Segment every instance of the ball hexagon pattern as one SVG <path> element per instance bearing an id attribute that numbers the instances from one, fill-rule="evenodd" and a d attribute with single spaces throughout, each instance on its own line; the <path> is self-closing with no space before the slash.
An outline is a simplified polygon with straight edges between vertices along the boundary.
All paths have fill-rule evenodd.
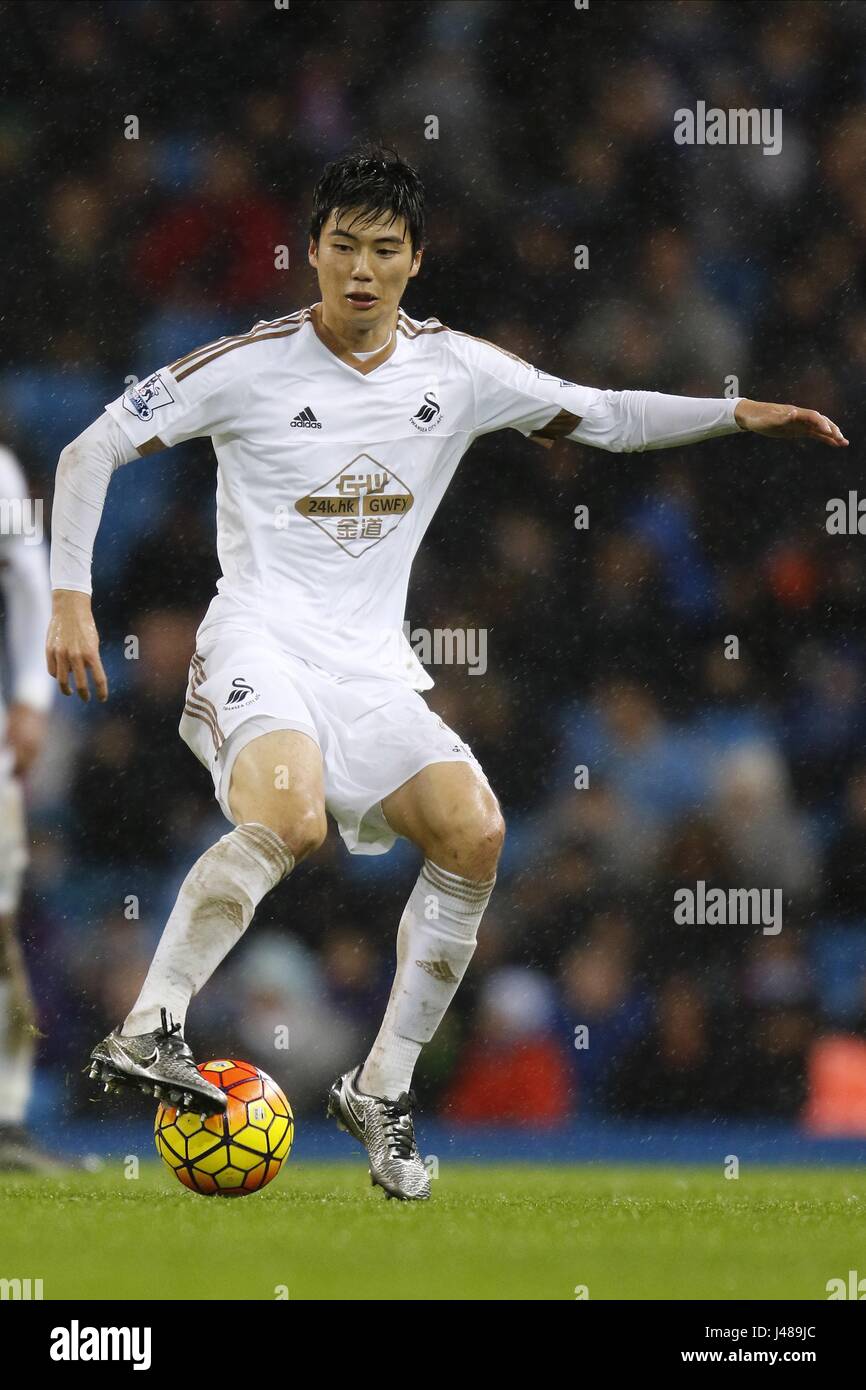
<path id="1" fill-rule="evenodd" d="M 227 1197 L 243 1196 L 261 1190 L 277 1175 L 290 1152 L 294 1133 L 293 1113 L 285 1094 L 272 1078 L 249 1062 L 233 1059 L 220 1059 L 198 1065 L 199 1072 L 226 1093 L 228 1100 L 226 1115 L 203 1118 L 196 1112 L 180 1112 L 171 1105 L 160 1104 L 155 1118 L 155 1140 L 157 1151 L 182 1184 L 196 1193 Z"/>

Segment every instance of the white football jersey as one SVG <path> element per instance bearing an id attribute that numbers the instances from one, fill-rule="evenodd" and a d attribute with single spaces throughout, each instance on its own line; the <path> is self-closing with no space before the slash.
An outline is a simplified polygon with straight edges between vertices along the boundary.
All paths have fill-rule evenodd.
<path id="1" fill-rule="evenodd" d="M 542 372 L 500 348 L 429 318 L 420 323 L 399 310 L 394 345 L 384 360 L 369 358 L 355 367 L 337 357 L 319 335 L 310 307 L 198 348 L 129 388 L 105 408 L 137 448 L 156 440 L 169 447 L 197 436 L 211 436 L 217 460 L 217 545 L 222 578 L 201 628 L 229 618 L 268 635 L 290 652 L 337 674 L 388 675 L 422 691 L 433 684 L 402 633 L 411 563 L 461 458 L 478 436 L 510 426 L 529 436 L 565 410 L 582 421 L 569 437 L 603 445 L 605 393 Z"/>

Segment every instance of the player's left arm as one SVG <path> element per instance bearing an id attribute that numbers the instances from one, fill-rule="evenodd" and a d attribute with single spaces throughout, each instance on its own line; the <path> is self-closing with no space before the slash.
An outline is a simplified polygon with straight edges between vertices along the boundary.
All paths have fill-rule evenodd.
<path id="1" fill-rule="evenodd" d="M 838 449 L 849 443 L 833 420 L 815 410 L 792 405 L 763 402 L 737 396 L 705 398 L 667 394 L 648 390 L 617 390 L 583 386 L 540 369 L 498 346 L 467 334 L 449 333 L 446 343 L 473 383 L 472 439 L 499 429 L 512 428 L 548 448 L 554 440 L 565 438 L 613 452 L 634 452 L 686 445 L 721 436 L 750 432 L 783 439 L 813 439 Z"/>
<path id="2" fill-rule="evenodd" d="M 847 447 L 848 441 L 834 422 L 818 411 L 792 405 L 756 401 L 746 398 L 700 398 L 647 391 L 591 391 L 584 415 L 563 409 L 541 428 L 532 431 L 529 437 L 549 447 L 555 439 L 566 438 L 617 452 L 643 451 L 689 444 L 735 432 L 753 432 L 772 438 L 789 439 L 810 438 L 836 448 Z"/>

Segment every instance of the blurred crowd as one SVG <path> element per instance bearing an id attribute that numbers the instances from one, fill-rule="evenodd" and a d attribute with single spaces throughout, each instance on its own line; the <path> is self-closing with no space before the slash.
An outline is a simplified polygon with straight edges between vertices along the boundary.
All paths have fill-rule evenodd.
<path id="1" fill-rule="evenodd" d="M 866 84 L 863 8 L 841 3 L 739 3 L 735 0 L 601 4 L 441 3 L 142 3 L 22 4 L 0 12 L 7 75 L 0 148 L 7 209 L 0 431 L 27 468 L 35 494 L 50 499 L 58 453 L 127 383 L 200 344 L 318 300 L 306 253 L 311 188 L 323 164 L 359 137 L 383 137 L 418 167 L 429 187 L 429 249 L 403 307 L 493 341 L 544 369 L 589 385 L 790 401 L 830 414 L 853 443 L 847 453 L 738 437 L 671 452 L 618 456 L 560 442 L 547 452 L 510 431 L 484 438 L 467 455 L 417 558 L 407 612 L 413 627 L 487 629 L 488 671 L 436 666 L 429 702 L 473 747 L 502 802 L 509 838 L 472 969 L 416 1076 L 423 1101 L 453 1120 L 554 1125 L 572 1116 L 788 1119 L 823 1132 L 866 1132 L 866 538 L 826 533 L 826 503 L 856 487 L 866 353 Z M 203 771 L 176 735 L 195 633 L 216 581 L 212 446 L 202 439 L 124 468 L 113 480 L 96 554 L 94 604 L 113 693 L 106 707 L 57 706 L 49 748 L 28 788 L 34 853 L 22 920 L 42 1018 L 41 1082 L 75 1113 L 88 1111 L 82 1067 L 90 1046 L 128 1012 L 184 872 L 227 827 Z M 283 1082 L 300 1112 L 317 1113 L 331 1077 L 366 1053 L 388 997 L 397 924 L 419 862 L 405 841 L 384 857 L 350 857 L 333 829 L 326 846 L 263 903 L 254 925 L 189 1014 L 195 1049 L 250 1057 Z M 674 144 L 673 111 L 697 103 L 783 110 L 783 152 Z M 782 890 L 784 929 L 675 923 L 674 891 L 698 883 Z M 289 269 L 274 269 L 274 246 L 289 246 Z M 589 268 L 575 269 L 575 246 L 588 247 Z M 588 506 L 589 527 L 574 528 L 576 506 Z"/>

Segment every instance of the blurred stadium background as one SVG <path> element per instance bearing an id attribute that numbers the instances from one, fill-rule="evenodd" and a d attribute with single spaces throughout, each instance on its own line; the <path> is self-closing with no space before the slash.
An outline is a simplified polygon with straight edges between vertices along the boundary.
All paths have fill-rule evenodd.
<path id="1" fill-rule="evenodd" d="M 719 396 L 735 375 L 739 394 L 812 406 L 835 418 L 853 443 L 847 454 L 738 438 L 665 453 L 619 457 L 565 443 L 545 452 L 509 431 L 485 439 L 469 453 L 420 551 L 407 610 L 413 627 L 488 629 L 487 673 L 438 665 L 429 702 L 469 741 L 502 801 L 510 836 L 472 970 L 417 1075 L 428 1153 L 436 1116 L 462 1152 L 694 1155 L 739 1131 L 769 1155 L 866 1150 L 866 541 L 825 532 L 826 502 L 857 486 L 866 363 L 866 75 L 863 7 L 840 3 L 572 3 L 293 3 L 142 3 L 12 4 L 0 9 L 5 72 L 0 118 L 6 266 L 0 394 L 0 437 L 19 453 L 36 495 L 50 499 L 58 453 L 127 383 L 201 343 L 318 300 L 306 253 L 310 192 L 322 165 L 360 137 L 382 137 L 418 166 L 429 187 L 429 248 L 403 307 L 489 339 L 547 370 L 587 384 Z M 190 652 L 216 577 L 212 446 L 203 439 L 123 469 L 112 482 L 96 555 L 94 605 L 113 693 L 105 708 L 57 700 L 49 748 L 28 788 L 34 854 L 22 919 L 43 1029 L 33 1119 L 73 1149 L 109 1146 L 123 1109 L 93 1104 L 83 1067 L 91 1045 L 128 1011 L 187 866 L 226 829 L 205 774 L 176 736 Z M 315 1150 L 326 1084 L 373 1039 L 390 986 L 395 929 L 417 869 L 406 843 L 382 858 L 349 857 L 333 829 L 327 845 L 262 905 L 255 925 L 191 1011 L 196 1052 L 250 1056 L 284 1084 Z M 775 938 L 752 928 L 675 927 L 672 890 L 695 882 L 783 888 L 786 926 Z M 673 111 L 695 104 L 783 109 L 784 150 L 675 145 Z M 291 269 L 273 269 L 277 244 L 290 246 Z M 589 246 L 590 269 L 574 270 L 574 245 Z M 290 1050 L 274 1050 L 274 1027 L 288 1024 Z M 574 790 L 575 765 L 589 765 L 590 789 Z M 573 529 L 575 505 L 589 506 L 589 530 Z M 740 660 L 723 657 L 726 635 L 739 636 Z M 127 115 L 139 116 L 140 139 L 123 138 Z M 124 659 L 127 635 L 139 637 L 139 660 Z M 423 138 L 428 115 L 439 117 L 439 139 Z M 574 1047 L 578 1026 L 589 1026 L 590 1048 Z"/>

